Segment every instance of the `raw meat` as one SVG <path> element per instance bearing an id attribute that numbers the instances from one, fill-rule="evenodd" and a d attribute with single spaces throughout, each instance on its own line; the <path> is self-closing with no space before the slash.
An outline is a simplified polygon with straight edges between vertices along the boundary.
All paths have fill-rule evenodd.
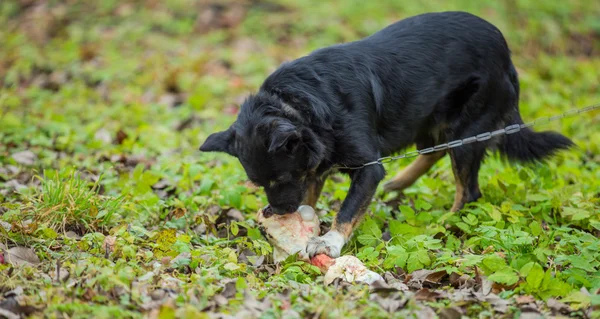
<path id="1" fill-rule="evenodd" d="M 300 207 L 297 212 L 285 215 L 273 215 L 263 214 L 263 210 L 258 211 L 257 220 L 265 233 L 274 250 L 273 255 L 275 263 L 284 260 L 288 256 L 299 252 L 300 257 L 305 260 L 309 260 L 305 250 L 308 239 L 319 235 L 319 219 L 312 207 L 304 205 Z"/>
<path id="2" fill-rule="evenodd" d="M 275 262 L 280 262 L 290 255 L 299 252 L 299 256 L 303 259 L 309 261 L 305 248 L 309 239 L 319 235 L 319 222 L 318 218 L 311 206 L 301 206 L 296 213 L 284 215 L 265 214 L 263 210 L 258 211 L 257 220 L 274 249 L 273 256 Z M 310 263 L 318 267 L 325 273 L 324 282 L 327 285 L 339 278 L 349 282 L 358 282 L 370 284 L 378 280 L 384 280 L 380 275 L 366 268 L 359 259 L 353 256 L 342 256 L 335 259 L 323 254 L 319 254 L 310 259 Z"/>

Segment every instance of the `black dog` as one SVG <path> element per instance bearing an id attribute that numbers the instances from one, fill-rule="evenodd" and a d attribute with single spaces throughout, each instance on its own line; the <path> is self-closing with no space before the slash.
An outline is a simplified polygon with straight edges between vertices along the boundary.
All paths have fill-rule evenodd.
<path id="1" fill-rule="evenodd" d="M 415 144 L 420 149 L 522 123 L 518 108 L 519 86 L 517 73 L 511 61 L 509 48 L 501 32 L 485 20 L 464 12 L 444 12 L 423 14 L 402 20 L 362 40 L 325 48 L 283 65 L 267 78 L 257 94 L 249 97 L 243 104 L 237 119 L 228 130 L 210 135 L 199 150 L 225 152 L 238 158 L 251 181 L 264 188 L 271 208 L 277 215 L 295 211 L 302 202 L 314 206 L 321 191 L 325 177 L 334 165 L 359 166 Z M 496 148 L 510 159 L 524 161 L 536 161 L 574 144 L 568 138 L 553 132 L 536 133 L 526 128 L 515 134 L 495 137 L 487 141 L 420 156 L 409 166 L 385 185 L 385 190 L 402 190 L 413 183 L 449 152 L 456 182 L 456 193 L 452 211 L 460 210 L 467 202 L 476 201 L 481 195 L 478 185 L 478 171 L 487 149 Z M 339 170 L 351 176 L 351 188 L 328 234 L 310 241 L 306 250 L 311 256 L 320 252 L 337 257 L 369 203 L 385 173 L 382 165 L 372 165 L 356 170 Z"/>

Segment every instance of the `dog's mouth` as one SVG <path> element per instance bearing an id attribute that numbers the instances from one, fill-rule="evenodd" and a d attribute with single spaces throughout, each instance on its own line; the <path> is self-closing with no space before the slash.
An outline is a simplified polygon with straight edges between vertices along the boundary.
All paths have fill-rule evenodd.
<path id="1" fill-rule="evenodd" d="M 298 207 L 293 205 L 288 205 L 288 206 L 284 208 L 274 207 L 270 204 L 263 208 L 263 216 L 266 218 L 270 217 L 275 214 L 278 215 L 285 215 L 290 214 L 296 212 Z"/>

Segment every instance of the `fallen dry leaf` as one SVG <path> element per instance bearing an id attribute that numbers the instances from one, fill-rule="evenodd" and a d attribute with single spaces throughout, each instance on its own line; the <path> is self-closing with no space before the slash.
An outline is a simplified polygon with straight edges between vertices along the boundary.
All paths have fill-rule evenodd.
<path id="1" fill-rule="evenodd" d="M 231 209 L 227 212 L 226 216 L 235 221 L 240 222 L 244 221 L 245 219 L 243 215 L 239 210 L 235 209 Z"/>
<path id="2" fill-rule="evenodd" d="M 424 287 L 437 287 L 442 279 L 447 276 L 447 272 L 445 270 L 437 271 L 423 269 L 412 272 L 407 278 L 407 286 L 413 289 L 420 289 Z"/>
<path id="3" fill-rule="evenodd" d="M 73 231 L 67 231 L 65 234 L 66 237 L 71 239 L 75 239 L 77 240 L 81 239 L 81 236 L 80 236 L 76 233 Z"/>
<path id="4" fill-rule="evenodd" d="M 19 286 L 14 289 L 5 293 L 4 296 L 4 300 L 0 301 L 0 316 L 4 316 L 7 318 L 16 318 L 11 315 L 15 315 L 17 319 L 24 316 L 28 316 L 39 310 L 35 307 L 23 304 L 21 298 L 23 294 L 23 288 Z"/>
<path id="5" fill-rule="evenodd" d="M 67 281 L 70 276 L 70 274 L 68 270 L 64 268 L 59 268 L 50 272 L 50 275 L 53 281 L 58 282 L 63 282 Z"/>
<path id="6" fill-rule="evenodd" d="M 123 142 L 128 136 L 123 130 L 119 130 L 116 134 L 115 138 L 113 142 L 114 143 L 119 145 L 123 143 Z"/>
<path id="7" fill-rule="evenodd" d="M 431 318 L 432 319 L 437 317 L 436 314 L 433 309 L 429 308 L 431 307 L 422 306 L 420 310 L 418 310 L 415 314 L 417 318 L 422 319 L 427 319 Z"/>
<path id="8" fill-rule="evenodd" d="M 550 308 L 554 315 L 555 314 L 559 313 L 562 314 L 567 314 L 571 311 L 568 305 L 553 298 L 552 298 L 547 301 L 547 305 L 549 309 Z"/>
<path id="9" fill-rule="evenodd" d="M 497 294 L 492 293 L 485 295 L 480 291 L 475 291 L 472 287 L 467 289 L 458 289 L 448 294 L 448 298 L 453 301 L 458 302 L 488 302 L 497 312 L 506 313 L 510 304 L 510 302 L 501 298 Z"/>
<path id="10" fill-rule="evenodd" d="M 35 253 L 32 249 L 26 247 L 18 246 L 7 250 L 5 256 L 6 260 L 14 266 L 31 265 L 36 265 L 40 263 L 39 257 Z"/>
<path id="11" fill-rule="evenodd" d="M 432 302 L 445 297 L 445 293 L 441 291 L 434 291 L 430 290 L 427 288 L 423 288 L 418 291 L 415 295 L 415 299 L 418 300 L 424 301 L 428 301 Z"/>
<path id="12" fill-rule="evenodd" d="M 391 287 L 401 291 L 408 291 L 410 288 L 401 280 L 395 277 L 392 273 L 388 271 L 388 272 L 385 273 L 383 277 L 386 283 Z"/>
<path id="13" fill-rule="evenodd" d="M 94 134 L 94 139 L 101 141 L 106 144 L 110 144 L 112 142 L 112 138 L 111 133 L 107 130 L 103 128 L 99 130 Z"/>
<path id="14" fill-rule="evenodd" d="M 8 319 L 20 319 L 20 316 L 12 312 L 2 308 L 0 308 L 0 317 Z"/>
<path id="15" fill-rule="evenodd" d="M 533 296 L 527 295 L 520 295 L 515 298 L 517 304 L 521 305 L 535 302 L 535 298 Z"/>
<path id="16" fill-rule="evenodd" d="M 12 226 L 11 224 L 3 221 L 0 221 L 0 227 L 4 228 L 8 233 L 11 230 Z M 0 247 L 1 249 L 1 245 Z"/>
<path id="17" fill-rule="evenodd" d="M 493 286 L 493 282 L 482 276 L 481 279 L 481 291 L 484 295 L 488 295 L 492 290 Z"/>
<path id="18" fill-rule="evenodd" d="M 12 154 L 12 156 L 11 157 L 18 163 L 23 165 L 30 166 L 34 164 L 37 157 L 34 153 L 28 150 L 23 151 Z"/>
<path id="19" fill-rule="evenodd" d="M 461 319 L 463 315 L 463 314 L 462 310 L 458 307 L 447 307 L 449 308 L 444 308 L 440 310 L 439 314 L 440 319 Z"/>
<path id="20" fill-rule="evenodd" d="M 470 277 L 471 276 L 465 275 L 460 275 L 456 273 L 452 273 L 449 278 L 450 282 L 451 285 L 456 288 L 471 288 L 475 286 L 475 280 Z"/>
<path id="21" fill-rule="evenodd" d="M 106 254 L 110 254 L 110 252 L 114 251 L 114 247 L 116 242 L 116 237 L 114 236 L 108 235 L 110 236 L 106 236 L 103 243 L 103 247 L 106 251 Z"/>

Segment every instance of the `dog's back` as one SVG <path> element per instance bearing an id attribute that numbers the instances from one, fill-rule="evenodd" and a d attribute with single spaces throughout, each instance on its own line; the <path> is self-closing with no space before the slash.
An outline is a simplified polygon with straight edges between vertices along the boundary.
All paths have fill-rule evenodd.
<path id="1" fill-rule="evenodd" d="M 511 68 L 510 54 L 503 36 L 494 26 L 482 19 L 467 13 L 459 12 L 425 14 L 401 20 L 370 36 L 361 40 L 320 49 L 309 55 L 283 65 L 268 78 L 263 85 L 262 90 L 273 92 L 288 92 L 292 95 L 310 96 L 309 100 L 324 101 L 306 106 L 319 113 L 327 114 L 329 123 L 336 117 L 344 117 L 336 123 L 342 126 L 351 121 L 354 129 L 366 130 L 380 137 L 371 141 L 379 145 L 383 155 L 405 147 L 417 140 L 424 126 L 432 127 L 448 119 L 448 112 L 461 112 L 463 105 L 457 110 L 453 104 L 464 104 L 471 96 L 451 96 L 459 87 L 465 93 L 471 94 L 475 87 L 480 91 L 489 87 L 501 87 L 505 85 L 504 78 Z M 509 103 L 499 106 L 502 110 L 492 110 L 497 112 L 510 108 Z M 447 104 L 449 96 L 455 101 Z"/>

